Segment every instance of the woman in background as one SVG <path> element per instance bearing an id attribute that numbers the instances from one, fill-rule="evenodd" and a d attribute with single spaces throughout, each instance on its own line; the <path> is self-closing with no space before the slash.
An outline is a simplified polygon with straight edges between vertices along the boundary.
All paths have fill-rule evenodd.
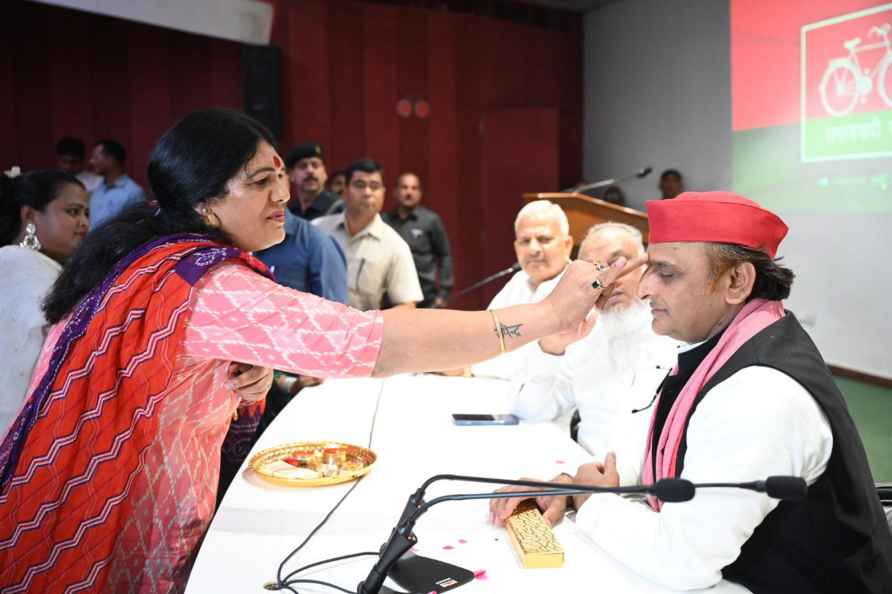
<path id="1" fill-rule="evenodd" d="M 62 265 L 84 238 L 89 227 L 87 194 L 82 183 L 72 175 L 58 171 L 36 171 L 20 176 L 16 167 L 0 175 L 0 277 L 4 287 L 0 305 L 0 334 L 3 338 L 0 344 L 0 435 L 4 434 L 21 407 L 32 372 L 45 339 L 48 326 L 42 307 L 43 301 L 62 270 Z"/>

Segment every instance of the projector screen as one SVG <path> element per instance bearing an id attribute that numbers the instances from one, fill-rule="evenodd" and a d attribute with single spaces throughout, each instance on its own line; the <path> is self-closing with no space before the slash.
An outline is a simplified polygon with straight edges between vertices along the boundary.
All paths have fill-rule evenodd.
<path id="1" fill-rule="evenodd" d="M 889 258 L 892 245 L 892 3 L 858 0 L 731 0 L 732 184 L 735 190 L 777 211 L 790 226 L 790 233 L 781 248 L 781 255 L 798 276 L 787 307 L 795 312 L 815 339 L 829 363 L 888 378 L 892 377 L 892 284 Z"/>

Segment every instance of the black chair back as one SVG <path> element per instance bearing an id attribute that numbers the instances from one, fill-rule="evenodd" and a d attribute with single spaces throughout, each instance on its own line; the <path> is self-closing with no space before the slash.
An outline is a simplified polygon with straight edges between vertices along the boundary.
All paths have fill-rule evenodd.
<path id="1" fill-rule="evenodd" d="M 878 495 L 886 515 L 887 523 L 892 531 L 892 483 L 877 483 L 877 489 Z"/>

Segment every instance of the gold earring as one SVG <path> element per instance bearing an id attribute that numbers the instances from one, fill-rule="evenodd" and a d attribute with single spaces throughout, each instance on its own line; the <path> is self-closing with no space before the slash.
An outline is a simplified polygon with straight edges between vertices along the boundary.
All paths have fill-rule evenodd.
<path id="1" fill-rule="evenodd" d="M 209 225 L 217 228 L 221 227 L 221 222 L 218 215 L 208 207 L 202 207 L 202 215 L 206 218 Z M 210 218 L 212 215 L 215 221 Z"/>

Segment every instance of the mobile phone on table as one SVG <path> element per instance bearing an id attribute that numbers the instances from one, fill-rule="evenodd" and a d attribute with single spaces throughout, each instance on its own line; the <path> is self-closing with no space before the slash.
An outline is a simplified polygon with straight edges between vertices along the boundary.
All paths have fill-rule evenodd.
<path id="1" fill-rule="evenodd" d="M 519 421 L 518 417 L 512 414 L 475 414 L 453 413 L 452 415 L 454 424 L 463 426 L 476 425 L 517 425 Z"/>

